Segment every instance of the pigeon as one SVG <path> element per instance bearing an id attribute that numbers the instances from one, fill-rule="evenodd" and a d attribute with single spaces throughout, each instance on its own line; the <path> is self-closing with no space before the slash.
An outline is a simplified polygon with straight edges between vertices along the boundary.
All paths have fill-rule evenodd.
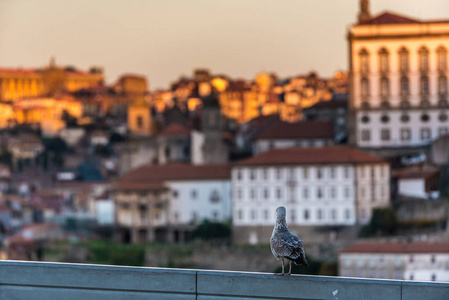
<path id="1" fill-rule="evenodd" d="M 276 274 L 277 275 L 284 275 L 284 258 L 288 259 L 290 267 L 287 275 L 291 275 L 292 263 L 293 262 L 297 265 L 309 265 L 305 257 L 305 252 L 301 240 L 294 234 L 290 232 L 287 226 L 286 219 L 286 208 L 281 206 L 276 209 L 276 223 L 270 240 L 270 244 L 271 250 L 273 254 L 277 260 L 281 259 L 282 263 L 282 273 Z"/>

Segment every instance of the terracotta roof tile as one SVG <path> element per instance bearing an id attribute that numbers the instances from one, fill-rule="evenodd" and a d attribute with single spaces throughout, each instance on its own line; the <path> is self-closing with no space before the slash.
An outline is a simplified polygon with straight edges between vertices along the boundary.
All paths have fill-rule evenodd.
<path id="1" fill-rule="evenodd" d="M 386 24 L 408 24 L 431 23 L 449 23 L 449 20 L 420 20 L 412 18 L 395 13 L 386 11 L 387 12 L 380 13 L 379 15 L 375 16 L 370 19 L 360 23 L 358 24 L 362 25 Z"/>
<path id="2" fill-rule="evenodd" d="M 297 139 L 301 138 L 310 139 L 319 139 L 323 138 L 328 139 L 333 139 L 334 135 L 332 122 L 326 121 L 305 121 L 293 123 L 280 121 L 261 133 L 256 139 Z"/>
<path id="3" fill-rule="evenodd" d="M 303 148 L 299 147 L 283 149 L 275 149 L 242 161 L 238 162 L 237 165 L 245 166 L 258 165 L 285 165 L 318 164 L 346 164 L 369 163 L 387 163 L 384 159 L 347 146 L 337 145 L 333 146 Z"/>
<path id="4" fill-rule="evenodd" d="M 342 251 L 342 253 L 449 253 L 449 243 L 434 244 L 428 243 L 412 243 L 408 244 L 402 243 L 382 243 L 368 242 L 366 243 L 358 243 L 347 248 Z"/>
<path id="5" fill-rule="evenodd" d="M 31 69 L 13 68 L 0 68 L 0 75 L 35 75 L 39 74 L 35 69 Z"/>
<path id="6" fill-rule="evenodd" d="M 440 172 L 438 169 L 430 168 L 423 169 L 411 168 L 408 168 L 404 169 L 396 170 L 394 174 L 394 177 L 404 179 L 417 179 L 421 178 L 425 179 L 430 178 L 434 176 L 438 176 Z"/>
<path id="7" fill-rule="evenodd" d="M 163 129 L 159 134 L 160 135 L 170 136 L 175 135 L 190 135 L 190 130 L 186 127 L 180 124 L 176 123 L 172 123 Z"/>
<path id="8" fill-rule="evenodd" d="M 230 166 L 226 164 L 194 165 L 189 164 L 173 163 L 175 164 L 159 165 L 146 165 L 136 169 L 126 174 L 119 179 L 114 186 L 115 189 L 160 189 L 165 187 L 164 182 L 172 180 L 223 180 L 230 179 Z"/>

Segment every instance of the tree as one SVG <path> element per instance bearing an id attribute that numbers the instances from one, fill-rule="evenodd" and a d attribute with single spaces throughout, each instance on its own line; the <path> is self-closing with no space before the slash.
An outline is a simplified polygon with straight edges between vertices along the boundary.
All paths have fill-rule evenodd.
<path id="1" fill-rule="evenodd" d="M 195 238 L 205 240 L 214 240 L 227 239 L 231 237 L 231 228 L 229 224 L 227 224 L 216 222 L 210 222 L 209 220 L 205 220 L 195 228 L 192 232 L 192 238 Z"/>
<path id="2" fill-rule="evenodd" d="M 393 235 L 397 227 L 397 222 L 396 213 L 393 208 L 377 208 L 373 210 L 373 211 L 370 223 L 364 226 L 361 231 L 361 236 L 372 236 Z"/>
<path id="3" fill-rule="evenodd" d="M 4 150 L 0 155 L 0 163 L 6 164 L 7 165 L 11 167 L 12 167 L 13 163 L 13 157 L 12 153 L 7 150 Z"/>

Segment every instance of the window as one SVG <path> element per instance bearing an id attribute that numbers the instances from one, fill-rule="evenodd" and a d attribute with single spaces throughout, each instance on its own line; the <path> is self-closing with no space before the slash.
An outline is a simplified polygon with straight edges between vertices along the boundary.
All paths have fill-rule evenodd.
<path id="1" fill-rule="evenodd" d="M 389 141 L 390 139 L 390 130 L 388 129 L 381 129 L 381 140 L 384 141 Z"/>
<path id="2" fill-rule="evenodd" d="M 445 76 L 441 76 L 439 77 L 438 86 L 438 91 L 440 96 L 446 96 L 448 92 L 447 83 L 447 78 Z"/>
<path id="3" fill-rule="evenodd" d="M 344 192 L 345 197 L 348 198 L 350 197 L 350 191 L 349 187 L 345 187 Z"/>
<path id="4" fill-rule="evenodd" d="M 333 199 L 336 198 L 336 188 L 335 187 L 331 187 L 330 192 L 331 199 L 332 197 Z"/>
<path id="5" fill-rule="evenodd" d="M 267 169 L 263 169 L 263 179 L 266 180 L 268 179 L 268 170 Z"/>
<path id="6" fill-rule="evenodd" d="M 435 255 L 432 255 L 431 258 L 431 263 L 434 264 L 436 262 Z"/>
<path id="7" fill-rule="evenodd" d="M 402 141 L 407 141 L 411 139 L 411 129 L 409 128 L 402 128 L 400 132 L 401 140 Z"/>
<path id="8" fill-rule="evenodd" d="M 253 188 L 251 188 L 250 193 L 250 197 L 251 199 L 255 199 L 256 197 L 256 190 Z"/>
<path id="9" fill-rule="evenodd" d="M 323 192 L 322 188 L 318 188 L 317 191 L 317 196 L 319 199 L 323 198 Z"/>
<path id="10" fill-rule="evenodd" d="M 309 195 L 309 191 L 307 187 L 305 187 L 303 191 L 304 200 L 305 199 L 307 199 Z"/>
<path id="11" fill-rule="evenodd" d="M 307 220 L 309 219 L 309 210 L 305 209 L 304 212 L 304 219 Z"/>
<path id="12" fill-rule="evenodd" d="M 366 194 L 365 189 L 366 188 L 362 187 L 360 189 L 360 194 L 362 198 L 364 198 Z"/>
<path id="13" fill-rule="evenodd" d="M 401 122 L 406 123 L 408 123 L 410 120 L 410 116 L 405 114 L 400 117 Z"/>
<path id="14" fill-rule="evenodd" d="M 439 120 L 442 122 L 444 122 L 448 120 L 448 118 L 447 114 L 443 113 L 442 112 L 439 116 Z"/>
<path id="15" fill-rule="evenodd" d="M 346 209 L 345 212 L 345 216 L 346 220 L 350 220 L 351 216 L 351 213 L 349 209 Z"/>
<path id="16" fill-rule="evenodd" d="M 420 89 L 421 95 L 429 95 L 429 80 L 427 76 L 422 76 L 420 79 Z"/>
<path id="17" fill-rule="evenodd" d="M 409 94 L 409 79 L 406 77 L 402 77 L 400 80 L 400 92 L 401 96 L 408 96 Z"/>
<path id="18" fill-rule="evenodd" d="M 361 140 L 364 141 L 370 141 L 371 138 L 370 131 L 369 129 L 365 129 L 361 130 Z"/>
<path id="19" fill-rule="evenodd" d="M 365 123 L 369 123 L 370 120 L 369 116 L 365 116 L 367 115 L 363 116 L 361 119 L 361 122 L 367 124 Z"/>
<path id="20" fill-rule="evenodd" d="M 277 188 L 276 191 L 276 195 L 277 199 L 281 199 L 282 197 L 282 192 L 281 188 Z"/>
<path id="21" fill-rule="evenodd" d="M 214 211 L 212 216 L 213 220 L 218 220 L 218 215 L 219 215 L 217 211 Z"/>
<path id="22" fill-rule="evenodd" d="M 334 222 L 337 218 L 337 213 L 336 209 L 332 209 L 331 212 L 331 217 L 333 221 L 334 219 Z"/>
<path id="23" fill-rule="evenodd" d="M 264 199 L 269 199 L 269 189 L 268 188 L 264 188 L 263 195 L 264 195 Z"/>
<path id="24" fill-rule="evenodd" d="M 267 220 L 269 219 L 269 210 L 265 209 L 267 210 L 264 210 L 264 219 Z"/>
<path id="25" fill-rule="evenodd" d="M 345 167 L 344 172 L 344 173 L 345 178 L 350 178 L 350 172 L 351 174 L 350 170 L 350 167 Z"/>
<path id="26" fill-rule="evenodd" d="M 255 180 L 256 178 L 256 171 L 254 170 L 250 170 L 250 180 Z"/>
<path id="27" fill-rule="evenodd" d="M 389 93 L 389 80 L 387 78 L 383 77 L 382 79 L 381 77 L 380 88 L 381 88 L 380 93 L 381 97 L 385 98 L 388 97 Z"/>
<path id="28" fill-rule="evenodd" d="M 252 220 L 256 220 L 257 216 L 257 212 L 255 210 L 251 210 L 251 218 Z"/>
<path id="29" fill-rule="evenodd" d="M 427 72 L 429 68 L 429 52 L 426 47 L 421 47 L 418 54 L 419 54 L 419 67 L 420 71 L 425 72 Z"/>
<path id="30" fill-rule="evenodd" d="M 296 222 L 296 212 L 293 208 L 290 212 L 290 219 L 292 224 L 295 224 Z"/>
<path id="31" fill-rule="evenodd" d="M 238 219 L 241 220 L 243 219 L 243 212 L 244 211 L 240 210 L 238 212 Z"/>
<path id="32" fill-rule="evenodd" d="M 439 47 L 437 51 L 437 60 L 438 70 L 441 71 L 445 71 L 447 68 L 447 52 L 445 48 L 443 47 Z"/>
<path id="33" fill-rule="evenodd" d="M 321 168 L 317 168 L 317 178 L 320 179 L 323 177 L 323 172 Z"/>
<path id="34" fill-rule="evenodd" d="M 237 172 L 237 179 L 241 180 L 242 178 L 242 172 L 243 171 L 239 170 Z"/>
<path id="35" fill-rule="evenodd" d="M 173 190 L 172 193 L 172 194 L 174 198 L 178 198 L 178 191 L 177 190 Z"/>
<path id="36" fill-rule="evenodd" d="M 428 114 L 425 114 L 421 115 L 421 121 L 424 122 L 428 122 L 430 120 L 430 116 Z"/>
<path id="37" fill-rule="evenodd" d="M 317 219 L 320 220 L 323 218 L 322 211 L 323 210 L 319 209 L 317 211 Z"/>
<path id="38" fill-rule="evenodd" d="M 238 199 L 242 199 L 243 197 L 243 193 L 242 189 L 238 189 L 237 192 L 237 197 Z"/>
<path id="39" fill-rule="evenodd" d="M 330 172 L 330 177 L 333 179 L 337 178 L 336 177 L 336 171 L 335 167 L 331 167 Z"/>
<path id="40" fill-rule="evenodd" d="M 439 136 L 443 136 L 448 134 L 449 132 L 449 128 L 447 127 L 440 127 L 438 130 Z"/>
<path id="41" fill-rule="evenodd" d="M 414 280 L 414 275 L 412 274 L 414 273 L 410 274 L 409 279 L 410 280 Z"/>
<path id="42" fill-rule="evenodd" d="M 213 190 L 210 194 L 210 198 L 209 198 L 212 203 L 216 203 L 220 201 L 220 196 L 217 190 Z"/>
<path id="43" fill-rule="evenodd" d="M 361 81 L 361 94 L 362 98 L 368 97 L 370 93 L 369 84 L 369 82 L 367 78 L 362 78 Z"/>
<path id="44" fill-rule="evenodd" d="M 197 197 L 197 191 L 196 190 L 192 190 L 191 193 L 191 197 L 192 199 L 196 199 Z"/>
<path id="45" fill-rule="evenodd" d="M 305 167 L 303 170 L 303 178 L 306 179 L 308 178 L 308 168 Z"/>
<path id="46" fill-rule="evenodd" d="M 360 71 L 361 73 L 365 73 L 369 72 L 369 55 L 366 49 L 362 49 L 359 53 L 360 67 Z"/>
<path id="47" fill-rule="evenodd" d="M 138 129 L 142 129 L 143 127 L 143 117 L 141 116 L 137 116 L 136 121 L 137 127 Z"/>
<path id="48" fill-rule="evenodd" d="M 282 180 L 282 170 L 278 169 L 276 171 L 276 179 L 280 180 L 281 178 Z"/>
<path id="49" fill-rule="evenodd" d="M 429 140 L 431 137 L 431 132 L 430 128 L 421 128 L 421 140 Z"/>
<path id="50" fill-rule="evenodd" d="M 431 281 L 436 281 L 436 274 L 432 274 L 431 279 Z"/>
<path id="51" fill-rule="evenodd" d="M 390 121 L 390 117 L 387 115 L 382 115 L 380 119 L 381 122 L 384 123 L 388 123 Z"/>
<path id="52" fill-rule="evenodd" d="M 379 69 L 381 73 L 385 73 L 389 71 L 389 56 L 388 51 L 384 48 L 382 48 L 379 52 Z"/>
<path id="53" fill-rule="evenodd" d="M 409 68 L 409 65 L 408 60 L 409 54 L 406 48 L 405 49 L 404 47 L 400 49 L 399 54 L 399 68 L 401 72 L 408 72 Z"/>

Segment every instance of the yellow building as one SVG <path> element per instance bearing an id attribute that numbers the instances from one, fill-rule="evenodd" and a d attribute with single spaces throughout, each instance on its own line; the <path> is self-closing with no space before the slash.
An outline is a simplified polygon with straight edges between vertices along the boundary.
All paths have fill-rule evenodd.
<path id="1" fill-rule="evenodd" d="M 20 99 L 35 97 L 50 96 L 58 92 L 65 91 L 71 92 L 91 87 L 102 85 L 104 78 L 101 68 L 93 68 L 88 72 L 81 71 L 71 67 L 64 68 L 56 66 L 53 59 L 48 66 L 42 69 L 0 68 L 0 101 L 6 101 L 10 102 Z"/>

